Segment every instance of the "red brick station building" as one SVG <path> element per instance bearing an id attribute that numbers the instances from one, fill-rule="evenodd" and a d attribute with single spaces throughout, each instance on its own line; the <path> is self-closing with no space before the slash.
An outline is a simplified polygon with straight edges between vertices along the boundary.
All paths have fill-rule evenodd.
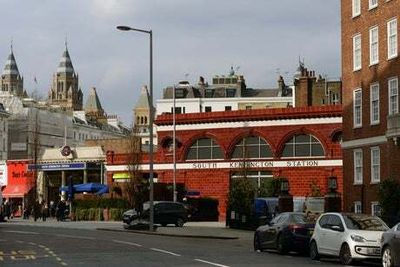
<path id="1" fill-rule="evenodd" d="M 328 177 L 337 176 L 338 193 L 343 193 L 342 154 L 341 150 L 342 130 L 342 105 L 328 105 L 326 106 L 312 106 L 308 107 L 261 109 L 200 113 L 176 114 L 175 124 L 176 142 L 176 183 L 184 184 L 186 190 L 198 191 L 202 197 L 211 197 L 219 200 L 219 216 L 221 220 L 225 219 L 227 200 L 231 180 L 239 177 L 244 164 L 246 163 L 247 177 L 259 185 L 262 179 L 284 177 L 289 181 L 290 194 L 296 199 L 304 199 L 311 194 L 311 184 L 317 185 L 323 194 L 328 193 Z M 173 183 L 173 114 L 163 114 L 156 118 L 158 144 L 154 156 L 154 176 L 156 182 L 167 183 Z M 115 178 L 121 175 L 128 170 L 122 155 L 107 156 L 107 176 L 108 184 L 112 184 Z M 147 173 L 149 169 L 148 159 L 145 159 L 140 168 Z"/>

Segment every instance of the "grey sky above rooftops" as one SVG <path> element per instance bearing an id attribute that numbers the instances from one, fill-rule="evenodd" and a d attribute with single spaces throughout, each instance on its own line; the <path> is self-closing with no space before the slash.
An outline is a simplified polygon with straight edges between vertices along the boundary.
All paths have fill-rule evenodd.
<path id="1" fill-rule="evenodd" d="M 140 94 L 141 87 L 149 82 L 149 39 L 147 34 L 135 32 L 124 32 L 116 30 L 116 25 L 124 25 L 153 31 L 154 73 L 154 100 L 161 97 L 163 88 L 186 79 L 195 84 L 202 75 L 210 84 L 213 75 L 227 75 L 231 66 L 239 67 L 238 73 L 245 75 L 247 87 L 256 88 L 276 88 L 278 75 L 282 75 L 290 85 L 300 57 L 304 61 L 307 68 L 332 78 L 340 78 L 340 0 L 219 0 L 70 0 L 66 1 L 42 0 L 28 0 L 22 1 L 0 0 L 2 12 L 0 17 L 1 27 L 0 65 L 3 70 L 10 52 L 11 39 L 15 57 L 20 73 L 24 78 L 24 86 L 29 95 L 34 91 L 46 98 L 52 81 L 52 76 L 56 71 L 65 48 L 64 44 L 66 40 L 74 69 L 78 74 L 86 103 L 91 87 L 95 87 L 103 107 L 108 114 L 115 114 L 127 124 L 131 124 L 132 110 Z"/>

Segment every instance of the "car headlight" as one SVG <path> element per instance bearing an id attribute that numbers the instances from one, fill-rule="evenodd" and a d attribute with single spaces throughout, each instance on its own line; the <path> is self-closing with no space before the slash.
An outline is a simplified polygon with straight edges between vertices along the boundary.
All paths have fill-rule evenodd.
<path id="1" fill-rule="evenodd" d="M 353 241 L 362 243 L 366 241 L 367 240 L 363 237 L 358 235 L 351 235 L 351 238 Z"/>

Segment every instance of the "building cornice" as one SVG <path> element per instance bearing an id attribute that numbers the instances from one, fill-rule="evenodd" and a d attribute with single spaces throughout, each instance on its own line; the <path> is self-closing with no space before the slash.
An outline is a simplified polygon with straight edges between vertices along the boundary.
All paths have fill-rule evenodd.
<path id="1" fill-rule="evenodd" d="M 176 124 L 193 124 L 206 123 L 227 122 L 231 122 L 269 120 L 305 119 L 312 118 L 319 118 L 342 117 L 343 109 L 342 105 L 332 105 L 328 106 L 295 107 L 283 108 L 268 108 L 264 109 L 242 110 L 233 111 L 211 112 L 198 113 L 176 114 Z M 156 125 L 161 126 L 172 125 L 173 121 L 173 114 L 163 114 L 158 116 L 155 121 Z"/>

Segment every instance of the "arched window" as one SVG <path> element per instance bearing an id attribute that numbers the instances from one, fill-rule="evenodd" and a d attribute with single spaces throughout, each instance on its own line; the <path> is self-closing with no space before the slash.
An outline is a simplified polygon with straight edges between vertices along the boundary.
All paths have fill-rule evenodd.
<path id="1" fill-rule="evenodd" d="M 144 123 L 144 119 L 145 118 L 141 117 L 141 122 L 142 126 Z"/>
<path id="2" fill-rule="evenodd" d="M 296 135 L 286 143 L 282 153 L 282 157 L 317 157 L 324 156 L 324 151 L 323 147 L 319 141 L 315 137 L 308 135 L 303 134 L 301 135 Z"/>
<path id="3" fill-rule="evenodd" d="M 251 137 L 246 137 L 242 139 L 239 143 L 236 144 L 234 150 L 232 154 L 232 158 L 271 158 L 272 156 L 272 152 L 270 147 L 266 141 L 262 138 L 258 136 L 249 136 Z"/>
<path id="4" fill-rule="evenodd" d="M 189 149 L 187 155 L 187 160 L 192 160 L 211 159 L 223 159 L 223 154 L 221 149 L 217 143 L 212 139 L 208 138 L 203 138 L 196 140 L 193 144 Z"/>
<path id="5" fill-rule="evenodd" d="M 147 117 L 145 117 L 144 120 L 144 124 L 148 125 L 147 124 Z"/>

